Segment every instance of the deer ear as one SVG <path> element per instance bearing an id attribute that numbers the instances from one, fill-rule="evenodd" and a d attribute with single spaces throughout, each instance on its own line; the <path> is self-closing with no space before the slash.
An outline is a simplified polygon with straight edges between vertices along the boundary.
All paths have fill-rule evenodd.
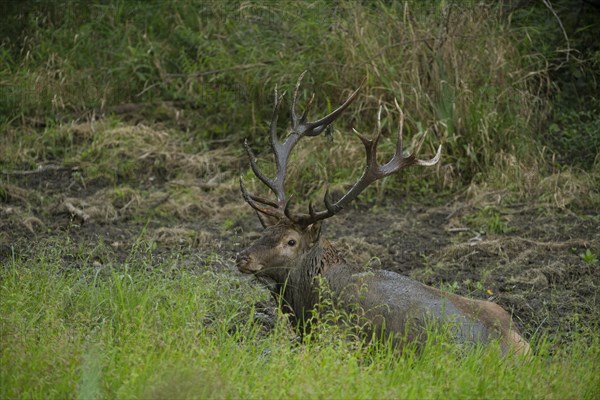
<path id="1" fill-rule="evenodd" d="M 316 242 L 319 240 L 321 232 L 321 226 L 320 222 L 317 222 L 310 225 L 306 228 L 307 237 L 309 238 L 311 244 Z"/>
<path id="2" fill-rule="evenodd" d="M 266 228 L 273 225 L 277 224 L 279 221 L 279 219 L 275 217 L 269 215 L 261 214 L 261 213 L 257 211 L 256 214 L 263 228 Z"/>

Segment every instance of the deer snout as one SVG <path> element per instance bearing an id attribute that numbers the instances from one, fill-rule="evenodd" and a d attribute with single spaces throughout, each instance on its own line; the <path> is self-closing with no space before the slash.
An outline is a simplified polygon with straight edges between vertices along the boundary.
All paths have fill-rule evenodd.
<path id="1" fill-rule="evenodd" d="M 241 272 L 246 273 L 252 273 L 257 271 L 260 269 L 258 263 L 254 262 L 251 256 L 244 252 L 237 252 L 236 255 L 236 265 Z"/>
<path id="2" fill-rule="evenodd" d="M 248 262 L 250 259 L 250 257 L 242 252 L 238 252 L 237 254 L 236 252 L 236 264 L 239 264 L 244 262 Z"/>

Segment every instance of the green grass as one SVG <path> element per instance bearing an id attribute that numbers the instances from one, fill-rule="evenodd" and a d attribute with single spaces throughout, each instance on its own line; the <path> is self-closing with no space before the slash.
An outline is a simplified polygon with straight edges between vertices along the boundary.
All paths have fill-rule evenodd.
<path id="1" fill-rule="evenodd" d="M 87 251 L 67 252 L 68 244 L 57 241 L 52 247 L 34 252 L 30 257 L 10 260 L 1 266 L 1 310 L 2 315 L 0 397 L 5 398 L 380 398 L 595 398 L 599 384 L 600 340 L 596 332 L 550 352 L 551 345 L 541 340 L 534 344 L 535 355 L 526 360 L 511 356 L 499 358 L 498 347 L 462 349 L 438 336 L 416 352 L 410 349 L 396 355 L 384 344 L 367 345 L 344 339 L 338 328 L 322 326 L 308 342 L 299 344 L 291 340 L 294 336 L 282 318 L 271 333 L 265 335 L 253 317 L 253 304 L 266 294 L 230 272 L 216 272 L 209 266 L 186 269 L 177 257 L 157 263 L 148 250 L 153 246 L 141 241 L 123 264 L 91 265 Z M 64 259 L 79 259 L 79 269 Z"/>
<path id="2" fill-rule="evenodd" d="M 465 218 L 466 222 L 473 226 L 475 229 L 479 229 L 482 233 L 491 234 L 504 234 L 510 232 L 511 229 L 504 216 L 502 216 L 500 210 L 493 206 L 485 206 L 476 213 Z"/>

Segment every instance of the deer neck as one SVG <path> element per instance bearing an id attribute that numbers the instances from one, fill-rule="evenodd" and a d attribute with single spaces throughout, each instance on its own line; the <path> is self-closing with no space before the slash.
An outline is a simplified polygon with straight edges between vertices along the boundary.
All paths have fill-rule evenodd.
<path id="1" fill-rule="evenodd" d="M 319 299 L 319 292 L 318 285 L 315 285 L 314 280 L 323 277 L 328 283 L 330 274 L 339 267 L 345 264 L 343 259 L 338 252 L 329 241 L 322 239 L 311 247 L 305 254 L 295 261 L 298 265 L 291 269 L 286 281 L 277 285 L 277 294 L 282 297 L 284 306 L 292 311 L 297 323 L 303 323 L 309 320 L 311 316 L 311 312 L 315 307 Z"/>

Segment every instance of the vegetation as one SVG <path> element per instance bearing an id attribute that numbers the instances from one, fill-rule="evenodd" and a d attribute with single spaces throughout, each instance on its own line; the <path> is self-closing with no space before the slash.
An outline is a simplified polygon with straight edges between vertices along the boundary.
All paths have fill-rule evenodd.
<path id="1" fill-rule="evenodd" d="M 0 75 L 0 398 L 342 397 L 409 398 L 459 397 L 594 398 L 600 385 L 599 275 L 600 173 L 599 24 L 595 1 L 556 0 L 540 2 L 468 2 L 196 1 L 23 1 L 2 2 Z M 436 170 L 417 168 L 383 180 L 363 194 L 347 217 L 328 229 L 350 261 L 393 269 L 461 294 L 492 299 L 511 311 L 535 350 L 530 359 L 498 358 L 497 347 L 464 349 L 437 333 L 422 347 L 394 353 L 385 343 L 366 343 L 350 338 L 352 330 L 325 323 L 301 343 L 283 315 L 275 314 L 264 290 L 236 274 L 232 255 L 250 240 L 255 218 L 239 197 L 238 177 L 247 169 L 242 141 L 248 138 L 264 170 L 271 168 L 266 134 L 271 116 L 274 86 L 289 94 L 303 70 L 308 70 L 300 94 L 302 105 L 316 92 L 311 119 L 334 107 L 363 81 L 360 97 L 337 123 L 331 136 L 302 141 L 293 157 L 288 182 L 300 208 L 330 187 L 333 196 L 361 174 L 365 151 L 350 131 L 372 132 L 380 103 L 386 140 L 381 144 L 382 158 L 394 151 L 393 137 L 399 118 L 394 98 L 405 112 L 405 143 L 427 134 L 422 153 L 427 158 L 441 142 L 444 156 Z M 288 109 L 282 107 L 278 130 L 285 133 Z M 255 193 L 263 190 L 249 172 L 244 177 Z"/>
<path id="2" fill-rule="evenodd" d="M 550 343 L 537 342 L 535 358 L 525 359 L 509 356 L 499 361 L 499 347 L 464 349 L 451 344 L 440 335 L 420 350 L 408 349 L 398 356 L 385 344 L 367 344 L 343 339 L 346 330 L 324 324 L 302 345 L 292 345 L 293 334 L 284 319 L 280 319 L 274 330 L 266 337 L 253 315 L 256 311 L 252 305 L 263 293 L 227 274 L 215 272 L 209 265 L 191 272 L 182 267 L 184 260 L 174 257 L 158 263 L 146 247 L 140 246 L 128 261 L 113 269 L 94 267 L 88 255 L 102 249 L 81 249 L 80 253 L 67 255 L 77 260 L 79 268 L 64 264 L 64 243 L 54 242 L 34 260 L 14 259 L 4 266 L 2 286 L 2 383 L 0 395 L 4 398 L 119 398 L 254 397 L 431 398 L 446 396 L 500 398 L 516 395 L 531 398 L 594 398 L 598 385 L 598 361 L 600 346 L 596 336 L 587 348 L 579 341 L 549 356 Z"/>

